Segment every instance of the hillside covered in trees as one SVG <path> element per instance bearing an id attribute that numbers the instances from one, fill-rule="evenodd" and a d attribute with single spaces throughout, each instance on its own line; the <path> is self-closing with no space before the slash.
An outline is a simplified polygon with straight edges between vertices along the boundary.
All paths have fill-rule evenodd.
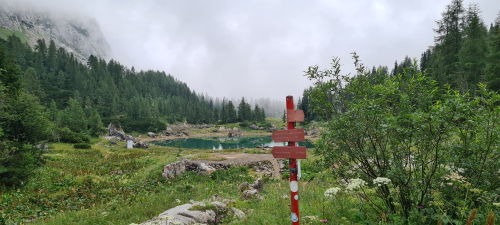
<path id="1" fill-rule="evenodd" d="M 12 57 L 20 67 L 21 77 L 26 91 L 38 97 L 43 105 L 49 108 L 49 118 L 58 125 L 71 127 L 75 131 L 83 131 L 98 124 L 89 124 L 97 121 L 90 118 L 99 116 L 106 123 L 115 120 L 131 131 L 145 132 L 161 130 L 165 128 L 164 122 L 171 123 L 186 121 L 191 124 L 226 122 L 228 116 L 225 109 L 234 110 L 234 105 L 229 101 L 215 101 L 208 96 L 199 94 L 189 89 L 187 85 L 177 80 L 172 76 L 159 71 L 144 71 L 136 72 L 133 67 L 129 69 L 114 60 L 108 61 L 90 56 L 86 64 L 79 63 L 72 54 L 67 53 L 63 48 L 56 49 L 53 40 L 47 44 L 44 40 L 39 40 L 34 52 L 17 37 L 11 36 L 8 40 L 1 43 L 5 48 L 7 57 Z M 253 109 L 247 110 L 250 106 L 241 108 L 245 110 L 238 120 L 255 121 L 261 121 L 265 112 L 256 104 Z M 76 125 L 69 125 L 69 120 Z"/>
<path id="2" fill-rule="evenodd" d="M 412 68 L 429 76 L 441 86 L 447 86 L 454 90 L 464 93 L 468 92 L 474 96 L 480 83 L 487 85 L 489 89 L 500 93 L 500 15 L 490 24 L 485 23 L 481 16 L 480 5 L 472 4 L 467 7 L 463 6 L 463 0 L 453 0 L 442 13 L 442 18 L 436 22 L 435 35 L 435 43 L 422 53 L 420 59 L 412 59 L 407 56 L 400 62 L 396 61 L 391 71 L 388 66 L 373 66 L 368 72 L 372 84 L 377 84 L 387 77 L 393 77 L 399 74 L 404 74 L 406 70 Z M 304 110 L 308 121 L 318 119 L 318 114 L 314 114 L 310 109 L 314 108 L 309 98 L 312 87 L 305 90 L 299 102 L 298 107 Z M 417 67 L 411 67 L 416 63 Z"/>

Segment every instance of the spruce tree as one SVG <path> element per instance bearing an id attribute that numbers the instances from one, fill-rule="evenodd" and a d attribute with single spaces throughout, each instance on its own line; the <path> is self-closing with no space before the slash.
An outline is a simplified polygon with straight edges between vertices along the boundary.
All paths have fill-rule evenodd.
<path id="1" fill-rule="evenodd" d="M 457 81 L 457 89 L 464 93 L 470 90 L 474 94 L 476 85 L 480 82 L 484 81 L 484 70 L 486 63 L 486 55 L 488 50 L 487 43 L 487 29 L 479 15 L 480 11 L 478 6 L 474 4 L 471 4 L 467 12 L 464 34 L 465 34 L 462 46 L 458 54 L 459 62 L 459 76 L 456 77 Z"/>
<path id="2" fill-rule="evenodd" d="M 491 35 L 489 42 L 489 52 L 487 56 L 487 62 L 485 71 L 487 79 L 487 83 L 489 88 L 495 91 L 500 92 L 500 13 L 496 20 L 494 27 L 492 28 Z"/>
<path id="3" fill-rule="evenodd" d="M 446 10 L 442 14 L 442 20 L 436 21 L 438 28 L 433 30 L 437 35 L 435 38 L 435 50 L 433 54 L 432 71 L 431 76 L 441 84 L 450 84 L 453 88 L 457 86 L 455 82 L 458 70 L 459 64 L 458 54 L 461 48 L 464 28 L 464 16 L 465 10 L 463 6 L 463 0 L 453 0 L 450 4 L 446 6 Z"/>

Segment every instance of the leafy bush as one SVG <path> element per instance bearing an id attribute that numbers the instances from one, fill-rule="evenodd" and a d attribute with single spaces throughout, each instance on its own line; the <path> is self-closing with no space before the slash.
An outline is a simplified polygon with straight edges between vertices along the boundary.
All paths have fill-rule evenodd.
<path id="1" fill-rule="evenodd" d="M 78 144 L 74 144 L 73 147 L 76 149 L 90 149 L 91 147 L 92 146 L 86 143 L 76 143 Z"/>
<path id="2" fill-rule="evenodd" d="M 321 134 L 314 152 L 323 156 L 325 161 L 336 167 L 334 171 L 337 176 L 347 182 L 359 179 L 374 182 L 365 184 L 367 188 L 352 190 L 367 198 L 366 191 L 371 190 L 377 200 L 365 201 L 373 208 L 395 215 L 401 215 L 410 220 L 428 218 L 435 224 L 438 217 L 432 214 L 445 211 L 450 220 L 464 220 L 468 209 L 491 205 L 499 200 L 498 196 L 489 194 L 500 188 L 500 179 L 498 175 L 500 154 L 497 150 L 500 146 L 500 114 L 500 95 L 486 90 L 486 86 L 481 86 L 477 97 L 438 87 L 435 81 L 418 72 L 416 62 L 402 74 L 395 76 L 370 77 L 354 53 L 355 63 L 358 73 L 355 77 L 340 75 L 339 60 L 334 58 L 331 70 L 319 71 L 317 66 L 308 68 L 307 76 L 316 82 L 316 86 L 311 92 L 311 99 L 316 107 L 313 111 L 327 119 L 327 130 Z M 392 182 L 383 185 L 375 182 L 379 178 L 388 178 Z"/>
<path id="3" fill-rule="evenodd" d="M 77 133 L 70 130 L 69 128 L 65 127 L 64 128 L 60 128 L 56 130 L 56 135 L 55 139 L 62 142 L 69 143 L 89 143 L 90 141 L 90 136 L 86 134 L 82 133 Z"/>
<path id="4" fill-rule="evenodd" d="M 250 125 L 248 121 L 245 121 L 238 124 L 240 125 L 238 126 L 243 127 L 249 127 Z"/>
<path id="5" fill-rule="evenodd" d="M 106 118 L 108 119 L 103 119 L 103 123 L 106 124 L 112 123 L 116 125 L 121 127 L 126 133 L 139 132 L 137 133 L 157 132 L 163 130 L 165 130 L 166 126 L 166 125 L 158 120 L 150 119 L 142 119 L 136 120 L 129 117 L 122 117 L 120 118 L 114 119 Z"/>

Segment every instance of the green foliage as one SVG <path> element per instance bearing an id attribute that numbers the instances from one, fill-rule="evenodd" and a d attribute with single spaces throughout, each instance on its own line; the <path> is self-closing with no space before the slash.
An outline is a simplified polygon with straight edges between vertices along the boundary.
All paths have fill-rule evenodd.
<path id="1" fill-rule="evenodd" d="M 66 143 L 89 143 L 90 141 L 90 136 L 84 133 L 77 133 L 73 131 L 66 127 L 62 127 L 64 128 L 57 128 L 53 138 L 54 141 L 58 141 Z"/>
<path id="2" fill-rule="evenodd" d="M 0 46 L 0 147 L 0 186 L 4 185 L 8 186 L 19 185 L 31 174 L 33 170 L 43 162 L 41 159 L 41 150 L 33 146 L 39 142 L 47 138 L 49 133 L 50 125 L 49 121 L 45 118 L 43 113 L 44 109 L 39 103 L 38 98 L 28 93 L 22 92 L 21 87 L 19 67 L 13 63 L 12 58 L 6 56 L 4 50 Z"/>
<path id="3" fill-rule="evenodd" d="M 318 71 L 317 67 L 310 67 L 307 73 L 308 78 L 314 80 L 316 85 L 310 96 L 317 107 L 315 111 L 328 118 L 327 131 L 322 133 L 315 149 L 315 153 L 322 155 L 327 163 L 336 167 L 335 174 L 346 181 L 359 178 L 369 181 L 382 177 L 391 179 L 391 185 L 368 184 L 375 192 L 377 197 L 368 202 L 373 209 L 390 213 L 394 215 L 401 214 L 407 219 L 415 220 L 446 210 L 448 218 L 464 220 L 465 210 L 498 201 L 495 197 L 487 193 L 500 188 L 500 179 L 495 174 L 500 168 L 500 163 L 496 160 L 500 155 L 495 149 L 500 146 L 500 124 L 496 119 L 500 114 L 500 95 L 486 90 L 484 84 L 480 88 L 479 94 L 475 97 L 439 87 L 436 82 L 418 72 L 416 62 L 402 74 L 381 80 L 381 84 L 371 84 L 368 74 L 354 52 L 355 65 L 358 72 L 354 77 L 340 75 L 338 60 L 334 59 L 331 70 Z M 476 187 L 482 199 L 490 199 L 483 202 L 473 201 L 469 190 Z M 460 189 L 462 193 L 457 193 L 453 187 Z"/>
<path id="4" fill-rule="evenodd" d="M 249 127 L 250 125 L 248 121 L 244 121 L 244 122 L 239 123 L 239 126 L 243 128 Z"/>
<path id="5" fill-rule="evenodd" d="M 495 24 L 495 25 L 490 31 L 490 35 L 489 50 L 487 56 L 487 63 L 485 71 L 488 84 L 487 82 L 489 88 L 495 91 L 500 92 L 500 22 Z"/>
<path id="6" fill-rule="evenodd" d="M 487 29 L 479 15 L 480 11 L 478 5 L 471 5 L 467 11 L 466 20 L 464 31 L 465 36 L 463 40 L 462 46 L 458 54 L 460 75 L 457 78 L 459 81 L 456 89 L 466 93 L 469 89 L 474 94 L 476 89 L 475 86 L 480 82 L 484 82 L 484 71 L 486 63 L 486 55 L 488 50 L 487 45 Z"/>
<path id="7" fill-rule="evenodd" d="M 91 147 L 92 146 L 86 143 L 76 143 L 78 144 L 74 144 L 73 147 L 76 149 L 90 149 Z"/>

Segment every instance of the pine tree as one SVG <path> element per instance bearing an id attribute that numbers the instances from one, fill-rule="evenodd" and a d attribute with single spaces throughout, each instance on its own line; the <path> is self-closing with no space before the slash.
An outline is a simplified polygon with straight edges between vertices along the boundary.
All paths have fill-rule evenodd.
<path id="1" fill-rule="evenodd" d="M 229 101 L 225 108 L 227 112 L 227 123 L 236 123 L 238 118 L 237 113 L 233 104 L 232 101 Z"/>
<path id="2" fill-rule="evenodd" d="M 457 78 L 461 82 L 456 82 L 458 86 L 456 87 L 462 92 L 466 92 L 470 90 L 475 94 L 475 86 L 480 82 L 484 81 L 484 70 L 486 63 L 486 55 L 488 50 L 487 43 L 487 29 L 479 15 L 480 11 L 478 6 L 474 4 L 471 4 L 467 12 L 466 20 L 466 24 L 464 32 L 465 35 L 462 46 L 458 55 L 460 68 L 459 73 L 460 74 Z"/>
<path id="3" fill-rule="evenodd" d="M 87 123 L 86 119 L 85 114 L 81 106 L 77 101 L 72 98 L 70 98 L 68 107 L 65 110 L 61 115 L 61 126 L 63 127 L 67 127 L 72 131 L 78 133 L 86 133 L 87 131 Z"/>
<path id="4" fill-rule="evenodd" d="M 251 119 L 251 106 L 247 103 L 246 103 L 244 98 L 243 97 L 238 107 L 238 120 L 239 122 L 250 121 Z"/>
<path id="5" fill-rule="evenodd" d="M 495 25 L 491 30 L 491 36 L 489 42 L 489 52 L 487 56 L 487 62 L 485 71 L 487 79 L 487 83 L 489 88 L 495 91 L 500 92 L 500 12 L 499 15 L 496 19 Z"/>
<path id="6" fill-rule="evenodd" d="M 457 86 L 455 82 L 458 70 L 459 63 L 458 54 L 461 48 L 464 28 L 464 15 L 465 11 L 463 5 L 463 0 L 453 0 L 450 4 L 446 6 L 446 11 L 442 13 L 442 19 L 437 22 L 438 28 L 433 30 L 437 35 L 435 38 L 436 47 L 432 56 L 432 70 L 431 76 L 441 85 L 449 83 L 453 88 Z"/>

